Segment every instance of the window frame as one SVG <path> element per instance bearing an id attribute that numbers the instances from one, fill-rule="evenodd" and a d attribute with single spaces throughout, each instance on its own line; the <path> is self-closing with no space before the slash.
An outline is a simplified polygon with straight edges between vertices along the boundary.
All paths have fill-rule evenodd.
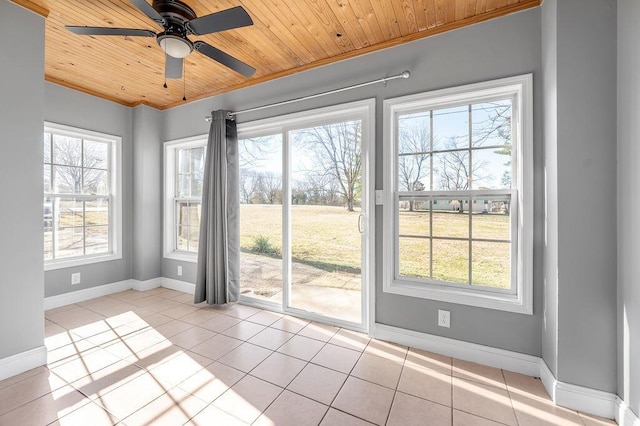
<path id="1" fill-rule="evenodd" d="M 387 293 L 531 315 L 533 311 L 533 80 L 532 73 L 518 76 L 421 93 L 384 100 L 384 176 L 383 209 L 384 217 L 393 219 L 383 221 L 383 292 Z M 398 190 L 397 163 L 398 154 L 397 121 L 398 114 L 437 109 L 476 103 L 497 98 L 512 98 L 512 159 L 515 169 L 513 189 L 507 190 L 430 191 L 430 197 L 447 198 L 452 192 L 467 197 L 484 196 L 489 192 L 511 194 L 511 224 L 516 226 L 512 233 L 512 252 L 511 271 L 513 291 L 498 290 L 487 287 L 411 278 L 399 276 L 399 252 L 397 248 L 399 227 L 398 212 L 399 192 L 406 194 L 411 192 Z M 414 192 L 417 197 L 426 198 L 424 193 Z"/>
<path id="2" fill-rule="evenodd" d="M 195 201 L 201 201 L 201 197 L 177 197 L 177 190 L 178 160 L 176 153 L 179 149 L 203 147 L 207 147 L 207 134 L 164 142 L 164 229 L 163 234 L 164 258 L 194 263 L 197 263 L 197 252 L 182 250 L 177 249 L 177 222 L 176 203 L 182 201 L 190 202 Z"/>
<path id="3" fill-rule="evenodd" d="M 106 198 L 109 202 L 109 253 L 103 254 L 92 254 L 59 259 L 44 260 L 44 271 L 48 271 L 122 259 L 122 140 L 120 136 L 44 121 L 43 135 L 48 133 L 100 142 L 109 143 L 109 195 L 95 195 L 45 193 L 43 187 L 43 199 L 47 197 L 55 198 L 62 197 L 83 199 Z M 53 163 L 45 163 L 43 158 L 43 165 Z"/>

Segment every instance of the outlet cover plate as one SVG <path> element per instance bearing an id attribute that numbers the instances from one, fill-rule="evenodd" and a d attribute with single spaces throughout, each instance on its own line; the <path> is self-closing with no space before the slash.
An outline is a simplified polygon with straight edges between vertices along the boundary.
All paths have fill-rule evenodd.
<path id="1" fill-rule="evenodd" d="M 450 311 L 442 310 L 438 310 L 438 326 L 443 327 L 450 328 Z"/>
<path id="2" fill-rule="evenodd" d="M 72 285 L 76 285 L 81 283 L 81 273 L 77 272 L 79 273 L 72 273 L 71 276 L 71 283 Z"/>

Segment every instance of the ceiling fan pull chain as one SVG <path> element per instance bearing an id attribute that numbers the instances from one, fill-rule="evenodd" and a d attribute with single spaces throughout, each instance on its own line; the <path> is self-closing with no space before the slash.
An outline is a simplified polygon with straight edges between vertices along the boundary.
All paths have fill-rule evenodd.
<path id="1" fill-rule="evenodd" d="M 183 61 L 183 99 L 181 100 L 186 101 L 186 61 Z"/>

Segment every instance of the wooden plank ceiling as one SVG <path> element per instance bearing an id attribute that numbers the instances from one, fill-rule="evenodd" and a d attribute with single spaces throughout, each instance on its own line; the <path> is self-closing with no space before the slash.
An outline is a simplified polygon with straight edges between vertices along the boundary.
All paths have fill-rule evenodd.
<path id="1" fill-rule="evenodd" d="M 183 0 L 200 16 L 240 5 L 247 10 L 254 22 L 252 26 L 204 36 L 189 36 L 193 40 L 202 40 L 234 56 L 257 69 L 252 77 L 246 78 L 196 52 L 192 52 L 185 60 L 186 85 L 180 80 L 168 80 L 168 88 L 164 88 L 164 54 L 154 38 L 134 37 L 78 36 L 65 29 L 64 25 L 77 25 L 149 29 L 158 32 L 160 28 L 126 0 L 14 0 L 14 2 L 46 16 L 45 43 L 45 80 L 69 87 L 129 106 L 144 104 L 159 109 L 166 109 L 188 102 L 259 83 L 322 65 L 480 22 L 539 5 L 542 0 L 215 0 Z M 185 88 L 187 101 L 182 100 Z"/>

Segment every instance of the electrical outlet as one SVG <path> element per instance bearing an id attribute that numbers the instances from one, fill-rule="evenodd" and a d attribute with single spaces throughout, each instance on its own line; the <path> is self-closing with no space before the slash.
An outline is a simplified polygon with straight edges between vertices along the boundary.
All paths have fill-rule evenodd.
<path id="1" fill-rule="evenodd" d="M 71 276 L 71 283 L 72 285 L 76 285 L 81 283 L 81 273 L 72 273 Z"/>
<path id="2" fill-rule="evenodd" d="M 177 274 L 178 276 L 182 276 L 182 266 L 178 266 L 177 269 Z"/>
<path id="3" fill-rule="evenodd" d="M 450 328 L 450 311 L 442 310 L 438 310 L 438 326 L 443 327 Z"/>

